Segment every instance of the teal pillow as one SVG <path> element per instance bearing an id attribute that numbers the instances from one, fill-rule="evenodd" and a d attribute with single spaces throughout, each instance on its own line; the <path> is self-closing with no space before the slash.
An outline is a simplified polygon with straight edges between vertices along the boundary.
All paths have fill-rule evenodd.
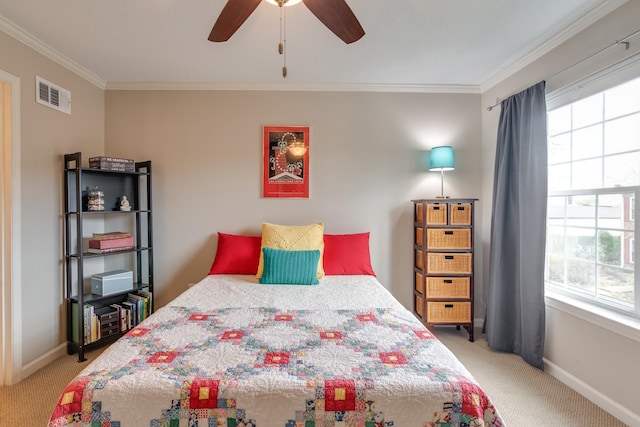
<path id="1" fill-rule="evenodd" d="M 284 250 L 265 247 L 261 249 L 263 252 L 264 266 L 263 273 L 259 280 L 260 284 L 289 284 L 312 285 L 320 283 L 317 278 L 318 265 L 320 254 L 320 250 Z"/>

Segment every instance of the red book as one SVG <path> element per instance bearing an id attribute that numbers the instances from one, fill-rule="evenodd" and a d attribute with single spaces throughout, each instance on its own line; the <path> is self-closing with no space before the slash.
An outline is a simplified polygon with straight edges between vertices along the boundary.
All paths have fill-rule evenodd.
<path id="1" fill-rule="evenodd" d="M 106 249 L 120 247 L 124 247 L 133 246 L 133 237 L 125 237 L 123 238 L 112 239 L 102 240 L 89 240 L 89 248 L 96 249 Z"/>
<path id="2" fill-rule="evenodd" d="M 93 233 L 92 238 L 92 240 L 101 240 L 120 239 L 122 238 L 131 237 L 131 234 L 126 232 L 110 232 L 106 233 Z"/>

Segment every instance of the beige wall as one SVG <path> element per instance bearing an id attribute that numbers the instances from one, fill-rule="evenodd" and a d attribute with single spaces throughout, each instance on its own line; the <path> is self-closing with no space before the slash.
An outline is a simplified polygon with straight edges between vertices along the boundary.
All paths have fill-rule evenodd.
<path id="1" fill-rule="evenodd" d="M 373 267 L 382 283 L 408 308 L 412 308 L 413 271 L 412 266 L 412 198 L 434 197 L 440 190 L 439 174 L 423 169 L 425 155 L 433 145 L 452 144 L 455 149 L 457 168 L 446 176 L 445 187 L 449 196 L 480 197 L 481 167 L 476 161 L 480 153 L 480 96 L 468 94 L 442 94 L 198 91 L 106 91 L 106 154 L 154 161 L 154 266 L 158 300 L 162 304 L 185 290 L 188 283 L 199 280 L 207 274 L 216 249 L 216 232 L 259 234 L 261 223 L 300 224 L 323 222 L 327 233 L 372 232 L 370 242 Z M 266 125 L 310 125 L 310 198 L 306 200 L 276 200 L 261 198 L 262 162 L 262 128 Z"/>
<path id="2" fill-rule="evenodd" d="M 562 303 L 547 304 L 545 357 L 548 371 L 578 390 L 631 425 L 640 425 L 640 401 L 637 397 L 637 385 L 640 381 L 640 369 L 637 362 L 640 351 L 640 332 L 636 329 L 621 328 L 624 333 L 617 333 L 602 326 L 605 322 L 595 316 L 588 322 L 579 310 L 572 310 Z M 484 247 L 488 254 L 493 168 L 497 127 L 500 111 L 499 107 L 490 112 L 486 111 L 486 107 L 495 103 L 496 98 L 504 98 L 542 80 L 549 79 L 557 86 L 557 74 L 611 44 L 638 30 L 638 18 L 640 14 L 640 1 L 631 1 L 516 74 L 482 94 L 483 109 L 482 114 L 482 145 L 484 217 L 483 225 Z M 561 73 L 564 80 L 573 70 Z M 488 268 L 484 268 L 485 283 L 487 283 Z M 488 255 L 485 259 L 485 267 L 488 267 Z M 585 67 L 581 66 L 579 71 L 583 74 Z"/>
<path id="3" fill-rule="evenodd" d="M 21 191 L 21 235 L 22 281 L 19 285 L 22 293 L 22 307 L 14 307 L 21 317 L 23 336 L 17 339 L 15 343 L 22 344 L 22 367 L 27 366 L 57 347 L 63 340 L 66 321 L 64 316 L 62 252 L 63 248 L 62 231 L 63 218 L 62 155 L 67 152 L 82 151 L 92 155 L 100 154 L 104 149 L 104 91 L 21 43 L 4 32 L 0 32 L 0 69 L 20 78 L 21 102 L 21 161 L 20 169 Z M 68 115 L 35 103 L 35 75 L 72 91 L 72 115 Z"/>

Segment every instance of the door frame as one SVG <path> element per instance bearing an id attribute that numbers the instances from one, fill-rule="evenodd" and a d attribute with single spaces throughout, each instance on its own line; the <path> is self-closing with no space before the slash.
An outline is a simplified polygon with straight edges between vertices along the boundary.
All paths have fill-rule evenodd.
<path id="1" fill-rule="evenodd" d="M 9 94 L 8 103 L 5 96 L 0 96 L 3 100 L 0 106 L 0 120 L 9 120 L 9 131 L 0 136 L 0 242 L 2 249 L 0 264 L 0 386 L 14 384 L 22 379 L 22 320 L 20 307 L 22 306 L 21 277 L 21 251 L 20 156 L 20 78 L 0 69 L 0 91 Z"/>

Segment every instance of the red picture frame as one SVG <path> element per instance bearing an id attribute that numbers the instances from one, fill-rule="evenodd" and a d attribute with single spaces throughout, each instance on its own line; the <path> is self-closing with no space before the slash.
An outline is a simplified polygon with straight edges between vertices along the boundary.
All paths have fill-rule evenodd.
<path id="1" fill-rule="evenodd" d="M 309 198 L 309 160 L 310 134 L 308 126 L 263 126 L 263 198 Z"/>

